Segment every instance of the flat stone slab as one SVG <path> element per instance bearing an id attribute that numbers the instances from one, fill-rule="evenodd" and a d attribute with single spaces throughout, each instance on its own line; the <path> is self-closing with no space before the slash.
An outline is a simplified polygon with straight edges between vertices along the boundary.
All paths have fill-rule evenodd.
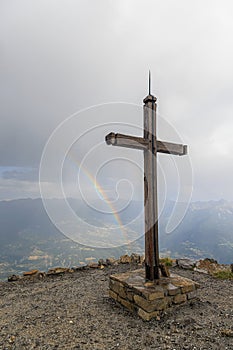
<path id="1" fill-rule="evenodd" d="M 110 285 L 109 283 L 110 290 L 109 295 L 114 299 L 132 312 L 136 312 L 139 316 L 145 320 L 149 320 L 154 317 L 158 317 L 162 311 L 174 305 L 181 304 L 191 299 L 195 298 L 195 291 L 199 288 L 199 284 L 189 279 L 188 279 L 172 273 L 170 277 L 162 277 L 158 280 L 152 282 L 145 280 L 145 269 L 138 269 L 140 270 L 131 271 L 119 274 L 110 275 Z"/>

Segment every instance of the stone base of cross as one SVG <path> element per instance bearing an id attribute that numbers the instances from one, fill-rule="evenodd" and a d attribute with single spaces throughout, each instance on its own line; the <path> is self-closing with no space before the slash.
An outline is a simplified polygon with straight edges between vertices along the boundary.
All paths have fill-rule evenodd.
<path id="1" fill-rule="evenodd" d="M 177 144 L 157 140 L 156 133 L 156 97 L 150 94 L 143 100 L 144 104 L 144 137 L 136 137 L 128 135 L 119 134 L 111 132 L 105 138 L 107 144 L 110 145 L 130 148 L 142 150 L 144 151 L 144 189 L 145 233 L 145 275 L 147 280 L 153 281 L 160 278 L 159 269 L 159 255 L 158 232 L 158 213 L 157 190 L 157 152 L 182 156 L 187 154 L 187 145 Z"/>

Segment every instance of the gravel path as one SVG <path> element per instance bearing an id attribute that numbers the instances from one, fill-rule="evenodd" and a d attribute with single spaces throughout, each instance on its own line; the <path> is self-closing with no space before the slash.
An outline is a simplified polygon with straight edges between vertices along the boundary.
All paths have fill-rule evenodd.
<path id="1" fill-rule="evenodd" d="M 0 349 L 84 349 L 92 350 L 111 349 L 129 350 L 156 349 L 168 349 L 172 350 L 189 349 L 195 350 L 204 349 L 208 350 L 213 349 L 220 350 L 224 349 L 233 350 L 233 280 L 224 281 L 215 279 L 209 276 L 184 270 L 175 270 L 176 273 L 195 280 L 201 284 L 198 294 L 199 300 L 182 306 L 177 307 L 166 313 L 160 321 L 154 320 L 146 322 L 121 307 L 108 297 L 108 282 L 110 273 L 121 272 L 130 268 L 125 265 L 100 270 L 94 270 L 78 271 L 72 274 L 46 278 L 40 281 L 24 281 L 0 283 Z"/>

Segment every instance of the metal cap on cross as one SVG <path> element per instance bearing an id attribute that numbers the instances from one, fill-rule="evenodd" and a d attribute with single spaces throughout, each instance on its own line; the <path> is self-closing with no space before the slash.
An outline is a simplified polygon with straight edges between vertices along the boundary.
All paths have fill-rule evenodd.
<path id="1" fill-rule="evenodd" d="M 145 276 L 147 280 L 153 281 L 160 278 L 159 259 L 158 225 L 158 211 L 157 188 L 157 152 L 182 156 L 187 154 L 187 145 L 177 144 L 157 140 L 156 133 L 156 97 L 150 94 L 150 72 L 149 74 L 149 95 L 144 98 L 143 114 L 144 114 L 144 137 L 138 137 L 110 132 L 105 138 L 107 144 L 110 145 L 130 148 L 142 150 L 144 151 L 144 206 L 145 228 Z"/>

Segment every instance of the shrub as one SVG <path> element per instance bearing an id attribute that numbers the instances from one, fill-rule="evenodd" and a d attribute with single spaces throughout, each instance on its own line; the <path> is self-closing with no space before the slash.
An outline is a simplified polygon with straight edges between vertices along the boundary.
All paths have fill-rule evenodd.
<path id="1" fill-rule="evenodd" d="M 214 273 L 214 277 L 221 279 L 233 279 L 233 273 L 231 271 L 225 270 L 223 271 L 218 271 Z"/>
<path id="2" fill-rule="evenodd" d="M 163 258 L 161 258 L 160 261 L 160 263 L 162 263 L 166 265 L 167 266 L 172 266 L 173 262 L 171 258 L 167 257 Z"/>

